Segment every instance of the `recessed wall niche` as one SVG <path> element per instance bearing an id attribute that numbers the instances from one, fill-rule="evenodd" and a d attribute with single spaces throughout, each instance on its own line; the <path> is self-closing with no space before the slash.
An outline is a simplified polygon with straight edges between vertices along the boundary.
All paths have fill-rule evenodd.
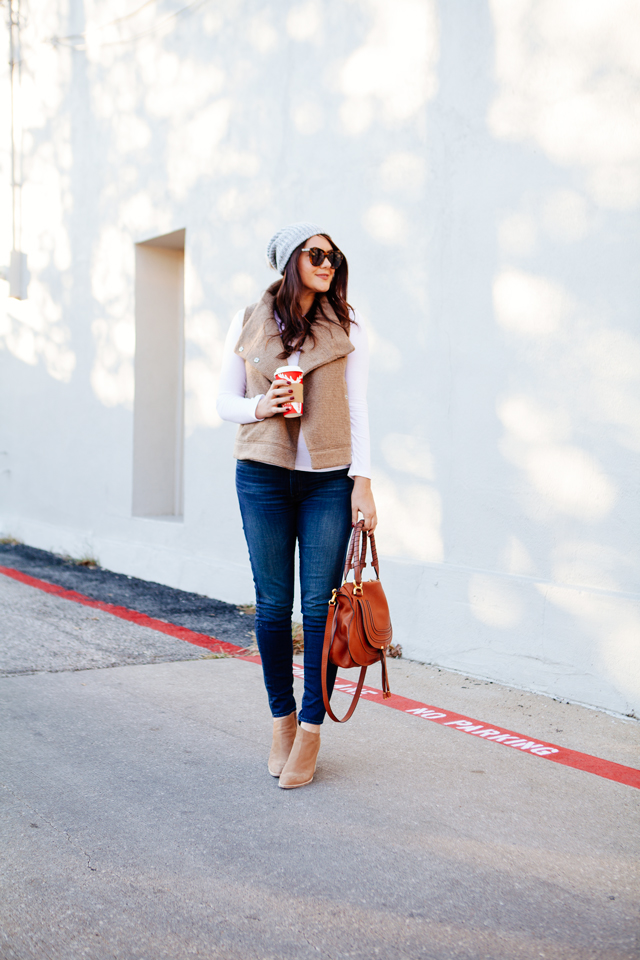
<path id="1" fill-rule="evenodd" d="M 136 327 L 132 512 L 134 516 L 181 519 L 183 511 L 184 331 L 184 272 L 185 228 L 136 244 L 135 323 Z"/>

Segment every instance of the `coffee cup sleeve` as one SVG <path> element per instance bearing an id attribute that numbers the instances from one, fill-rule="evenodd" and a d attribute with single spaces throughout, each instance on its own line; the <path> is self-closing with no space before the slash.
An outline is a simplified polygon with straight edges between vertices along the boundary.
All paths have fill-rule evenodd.
<path id="1" fill-rule="evenodd" d="M 291 402 L 299 403 L 303 403 L 303 384 L 299 382 L 290 383 L 290 387 L 293 391 L 293 397 L 291 398 Z"/>

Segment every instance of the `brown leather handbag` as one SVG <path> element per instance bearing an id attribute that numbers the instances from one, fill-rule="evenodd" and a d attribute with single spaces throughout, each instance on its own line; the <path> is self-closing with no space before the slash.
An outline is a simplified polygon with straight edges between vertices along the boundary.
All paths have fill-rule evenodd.
<path id="1" fill-rule="evenodd" d="M 393 638 L 388 605 L 379 577 L 379 567 L 374 535 L 363 529 L 364 521 L 360 520 L 353 529 L 344 570 L 344 582 L 340 588 L 333 589 L 329 605 L 324 641 L 322 663 L 322 686 L 324 706 L 331 719 L 337 722 L 346 722 L 352 715 L 358 703 L 368 666 L 381 662 L 383 699 L 390 695 L 386 663 L 386 649 Z M 327 670 L 329 662 L 344 668 L 361 667 L 358 685 L 347 713 L 342 719 L 337 718 L 331 709 L 327 688 Z M 367 543 L 370 543 L 372 564 L 376 574 L 376 580 L 363 581 L 362 574 L 366 566 Z M 354 582 L 346 582 L 351 568 L 355 571 Z M 360 551 L 360 537 L 363 545 Z"/>

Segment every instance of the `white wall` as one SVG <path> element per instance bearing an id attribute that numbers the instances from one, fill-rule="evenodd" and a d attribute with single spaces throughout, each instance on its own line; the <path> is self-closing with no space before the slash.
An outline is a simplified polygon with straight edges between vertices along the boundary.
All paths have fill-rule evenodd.
<path id="1" fill-rule="evenodd" d="M 233 427 L 217 420 L 215 398 L 221 347 L 230 317 L 272 279 L 262 252 L 270 233 L 286 222 L 307 217 L 325 225 L 350 259 L 352 301 L 368 318 L 373 347 L 370 395 L 375 486 L 381 518 L 378 540 L 398 638 L 407 655 L 625 713 L 640 710 L 640 597 L 638 591 L 640 401 L 637 273 L 640 189 L 638 6 L 634 1 L 512 0 L 349 0 L 212 3 L 167 20 L 182 4 L 165 0 L 120 23 L 96 29 L 136 7 L 127 0 L 59 4 L 28 0 L 21 106 L 24 135 L 23 237 L 31 274 L 28 302 L 2 301 L 0 344 L 2 529 L 40 547 L 95 554 L 104 566 L 237 602 L 251 599 L 251 582 L 233 486 Z M 186 227 L 184 522 L 131 517 L 135 243 Z M 6 95 L 2 94 L 2 249 L 9 253 Z M 42 39 L 87 32 L 86 42 L 42 43 Z"/>

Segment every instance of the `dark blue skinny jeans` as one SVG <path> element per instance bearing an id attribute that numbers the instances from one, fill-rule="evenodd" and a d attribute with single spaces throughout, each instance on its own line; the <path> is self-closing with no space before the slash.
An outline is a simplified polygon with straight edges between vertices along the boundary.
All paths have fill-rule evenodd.
<path id="1" fill-rule="evenodd" d="M 304 637 L 304 691 L 298 719 L 313 724 L 321 724 L 325 715 L 321 683 L 321 659 L 328 604 L 332 589 L 340 586 L 347 545 L 351 530 L 351 496 L 353 484 L 346 468 L 324 473 L 292 471 L 253 460 L 238 460 L 236 472 L 236 486 L 251 563 L 256 593 L 256 633 L 270 708 L 274 718 L 285 717 L 296 709 L 293 687 L 292 611 L 294 596 L 294 568 L 296 539 L 299 551 L 301 599 Z M 337 670 L 330 664 L 328 681 L 330 695 Z"/>

